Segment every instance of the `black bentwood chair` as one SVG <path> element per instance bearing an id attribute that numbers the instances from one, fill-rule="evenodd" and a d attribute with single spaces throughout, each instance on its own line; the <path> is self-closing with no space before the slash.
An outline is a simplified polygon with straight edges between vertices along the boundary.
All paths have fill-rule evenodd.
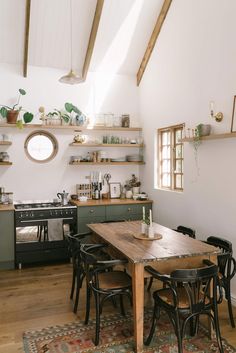
<path id="1" fill-rule="evenodd" d="M 195 230 L 191 228 L 180 225 L 180 226 L 177 227 L 177 229 L 173 229 L 173 230 L 188 236 L 195 239 Z M 153 277 L 151 277 L 147 288 L 147 291 L 151 291 L 150 290 L 152 286 L 153 281 Z"/>
<path id="2" fill-rule="evenodd" d="M 195 230 L 191 228 L 180 225 L 180 226 L 177 227 L 177 229 L 172 229 L 174 230 L 185 235 L 187 235 L 192 238 L 195 238 Z"/>
<path id="3" fill-rule="evenodd" d="M 228 303 L 228 311 L 231 325 L 234 329 L 235 325 L 233 314 L 231 299 L 231 280 L 234 276 L 236 272 L 236 262 L 233 256 L 232 244 L 230 241 L 217 237 L 211 236 L 207 238 L 207 243 L 211 245 L 215 246 L 221 249 L 222 253 L 217 256 L 218 261 L 219 273 L 219 277 L 221 281 L 221 284 L 224 289 L 226 299 Z"/>
<path id="4" fill-rule="evenodd" d="M 217 298 L 218 266 L 207 260 L 202 260 L 206 267 L 191 269 L 178 269 L 174 271 L 169 275 L 162 275 L 150 266 L 146 266 L 145 269 L 164 284 L 165 288 L 157 290 L 153 293 L 154 305 L 152 324 L 148 338 L 146 340 L 145 344 L 149 345 L 153 337 L 157 320 L 160 318 L 160 310 L 163 309 L 167 313 L 174 328 L 178 343 L 178 352 L 183 353 L 183 349 L 182 344 L 187 323 L 190 322 L 191 334 L 196 334 L 198 328 L 199 316 L 203 314 L 210 317 L 216 332 L 216 337 L 220 352 L 223 353 L 218 317 Z M 220 294 L 219 303 L 222 298 L 221 290 Z"/>
<path id="5" fill-rule="evenodd" d="M 88 324 L 90 311 L 90 301 L 92 293 L 93 293 L 95 299 L 96 317 L 95 345 L 99 345 L 100 320 L 100 316 L 102 312 L 103 305 L 107 299 L 113 300 L 118 296 L 120 300 L 121 315 L 125 316 L 123 301 L 123 296 L 126 295 L 131 299 L 132 286 L 131 279 L 127 273 L 121 270 L 116 270 L 114 266 L 119 266 L 128 262 L 125 260 L 102 260 L 100 256 L 98 260 L 96 257 L 96 252 L 108 246 L 105 244 L 96 244 L 92 245 L 81 245 L 81 257 L 84 265 L 86 276 L 87 288 L 86 309 L 85 324 Z"/>
<path id="6" fill-rule="evenodd" d="M 74 293 L 76 287 L 75 299 L 73 311 L 75 313 L 77 312 L 80 290 L 82 286 L 83 280 L 85 276 L 85 273 L 82 264 L 80 255 L 80 251 L 81 241 L 83 240 L 90 235 L 91 235 L 91 232 L 85 232 L 87 233 L 83 233 L 72 235 L 67 235 L 65 236 L 68 242 L 68 246 L 69 252 L 72 262 L 72 282 L 71 286 L 70 299 L 73 299 Z"/>

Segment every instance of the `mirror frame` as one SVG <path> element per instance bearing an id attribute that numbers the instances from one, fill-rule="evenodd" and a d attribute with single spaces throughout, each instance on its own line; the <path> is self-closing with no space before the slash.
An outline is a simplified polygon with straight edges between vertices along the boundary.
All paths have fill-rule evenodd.
<path id="1" fill-rule="evenodd" d="M 58 149 L 58 142 L 54 135 L 46 131 L 42 130 L 38 130 L 29 134 L 26 139 L 24 145 L 24 149 L 27 156 L 30 160 L 35 162 L 38 163 L 46 163 L 50 161 L 57 155 Z M 28 144 L 31 139 L 36 136 L 40 136 L 38 135 L 42 135 L 48 138 L 51 142 L 53 146 L 53 150 L 50 156 L 47 158 L 43 160 L 39 160 L 32 157 L 28 151 Z"/>

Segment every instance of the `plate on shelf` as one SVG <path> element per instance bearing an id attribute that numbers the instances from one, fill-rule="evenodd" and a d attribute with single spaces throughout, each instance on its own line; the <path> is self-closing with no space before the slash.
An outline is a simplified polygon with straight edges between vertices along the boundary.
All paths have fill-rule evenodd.
<path id="1" fill-rule="evenodd" d="M 127 157 L 127 161 L 132 162 L 141 162 L 143 161 L 143 157 L 140 155 L 128 155 Z"/>
<path id="2" fill-rule="evenodd" d="M 126 162 L 126 157 L 121 157 L 119 158 L 111 158 L 111 162 Z"/>

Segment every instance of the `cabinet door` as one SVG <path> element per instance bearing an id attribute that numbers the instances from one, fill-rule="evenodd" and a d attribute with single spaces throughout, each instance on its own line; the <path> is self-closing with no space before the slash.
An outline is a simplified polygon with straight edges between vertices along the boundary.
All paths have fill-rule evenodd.
<path id="1" fill-rule="evenodd" d="M 106 209 L 106 219 L 109 220 L 117 221 L 122 220 L 137 220 L 142 219 L 142 207 L 145 206 L 146 214 L 148 214 L 151 207 L 151 203 L 149 204 L 139 204 L 119 205 L 115 205 L 107 206 Z"/>
<path id="2" fill-rule="evenodd" d="M 0 211 L 0 268 L 5 268 L 7 269 L 14 268 L 14 211 Z"/>
<path id="3" fill-rule="evenodd" d="M 79 206 L 77 209 L 77 229 L 78 233 L 82 233 L 90 231 L 89 230 L 89 229 L 86 225 L 86 224 L 95 223 L 99 223 L 105 221 L 105 206 L 92 206 L 94 207 L 88 206 Z"/>

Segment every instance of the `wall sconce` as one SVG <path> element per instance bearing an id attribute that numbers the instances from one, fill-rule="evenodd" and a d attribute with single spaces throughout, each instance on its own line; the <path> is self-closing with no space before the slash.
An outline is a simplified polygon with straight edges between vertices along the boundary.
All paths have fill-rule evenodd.
<path id="1" fill-rule="evenodd" d="M 221 112 L 217 112 L 219 113 L 214 114 L 214 103 L 212 100 L 210 103 L 210 113 L 211 117 L 215 119 L 216 122 L 221 122 L 223 119 L 223 113 Z"/>

